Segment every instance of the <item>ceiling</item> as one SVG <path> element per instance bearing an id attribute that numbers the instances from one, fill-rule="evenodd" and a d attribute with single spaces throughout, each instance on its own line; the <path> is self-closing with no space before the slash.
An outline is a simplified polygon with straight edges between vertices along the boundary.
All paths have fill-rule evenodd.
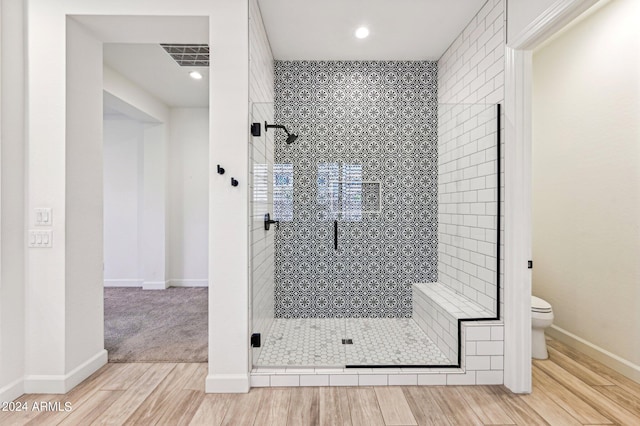
<path id="1" fill-rule="evenodd" d="M 105 43 L 103 51 L 105 65 L 122 75 L 170 107 L 207 107 L 209 96 L 208 81 L 209 71 L 208 67 L 182 67 L 158 44 L 139 44 Z M 194 80 L 188 75 L 191 70 L 198 70 L 204 77 L 200 80 Z"/>
<path id="2" fill-rule="evenodd" d="M 258 0 L 269 41 L 275 60 L 438 60 L 487 0 Z M 112 20 L 98 20 L 94 17 L 80 17 L 79 20 L 101 36 L 104 41 L 104 63 L 170 107 L 208 107 L 208 67 L 180 67 L 159 44 L 149 42 L 170 27 L 175 34 L 172 40 L 161 39 L 165 42 L 200 43 L 206 40 L 207 22 L 190 20 L 165 22 L 154 17 L 135 17 L 148 20 L 142 26 L 126 21 L 117 26 Z M 136 35 L 137 43 L 121 43 L 132 36 L 121 28 L 154 28 Z M 371 32 L 368 38 L 361 40 L 354 37 L 355 28 L 367 25 Z M 192 80 L 187 73 L 195 68 L 203 74 L 203 80 Z M 215 56 L 215 45 L 211 52 Z"/>
<path id="3" fill-rule="evenodd" d="M 487 1 L 485 0 L 258 0 L 266 30 L 275 60 L 437 60 Z M 364 24 L 370 31 L 369 37 L 361 40 L 354 37 L 355 30 Z"/>

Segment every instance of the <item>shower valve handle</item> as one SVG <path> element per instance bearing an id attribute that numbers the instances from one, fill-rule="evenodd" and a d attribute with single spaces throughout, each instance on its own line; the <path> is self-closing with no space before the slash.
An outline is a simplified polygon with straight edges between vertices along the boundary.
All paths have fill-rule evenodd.
<path id="1" fill-rule="evenodd" d="M 270 214 L 268 213 L 266 213 L 264 217 L 264 229 L 269 231 L 271 223 L 276 225 L 276 229 L 279 229 L 279 224 L 280 222 L 276 220 L 271 220 Z"/>

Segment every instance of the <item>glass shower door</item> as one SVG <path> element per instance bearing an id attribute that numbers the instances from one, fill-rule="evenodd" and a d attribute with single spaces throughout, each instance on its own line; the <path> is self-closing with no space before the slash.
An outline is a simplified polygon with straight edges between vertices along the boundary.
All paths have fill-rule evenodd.
<path id="1" fill-rule="evenodd" d="M 273 103 L 257 103 L 252 105 L 252 123 L 260 123 L 260 136 L 252 136 L 250 142 L 250 165 L 251 175 L 249 180 L 251 203 L 250 239 L 251 273 L 251 311 L 252 354 L 253 364 L 258 365 L 265 361 L 261 359 L 265 342 L 269 339 L 274 321 L 274 268 L 275 260 L 274 243 L 275 227 L 271 225 L 270 230 L 265 230 L 265 216 L 268 212 L 273 217 L 273 136 L 264 131 L 264 121 L 273 121 Z"/>
<path id="2" fill-rule="evenodd" d="M 284 131 L 277 129 L 265 129 L 265 124 L 281 124 L 273 119 L 273 104 L 255 104 L 252 109 L 252 122 L 261 124 L 261 135 L 252 137 L 252 251 L 252 333 L 261 333 L 261 348 L 253 347 L 253 367 L 344 367 L 346 360 L 343 339 L 346 335 L 344 318 L 345 314 L 344 280 L 336 280 L 336 256 L 334 242 L 334 225 L 328 204 L 330 195 L 326 190 L 327 180 L 321 181 L 327 161 L 313 162 L 309 159 L 310 139 L 302 137 L 292 145 L 286 144 Z M 267 232 L 263 226 L 266 212 L 275 222 Z M 331 176 L 332 185 L 339 179 Z"/>

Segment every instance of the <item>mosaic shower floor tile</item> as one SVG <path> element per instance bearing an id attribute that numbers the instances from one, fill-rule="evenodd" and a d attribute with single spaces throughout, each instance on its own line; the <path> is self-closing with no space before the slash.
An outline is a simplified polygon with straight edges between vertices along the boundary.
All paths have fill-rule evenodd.
<path id="1" fill-rule="evenodd" d="M 452 364 L 411 318 L 323 319 L 318 318 L 304 319 L 297 319 L 275 319 L 272 327 L 265 337 L 260 357 L 255 364 L 260 367 L 342 367 L 349 365 L 447 365 Z M 352 344 L 342 344 L 343 339 L 351 339 Z"/>

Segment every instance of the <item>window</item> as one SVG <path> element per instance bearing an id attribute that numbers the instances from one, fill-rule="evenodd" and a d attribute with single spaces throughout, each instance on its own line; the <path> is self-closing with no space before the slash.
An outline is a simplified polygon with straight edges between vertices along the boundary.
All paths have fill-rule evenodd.
<path id="1" fill-rule="evenodd" d="M 269 211 L 268 198 L 268 169 L 267 164 L 256 164 L 253 165 L 253 213 L 255 217 L 260 217 Z"/>
<path id="2" fill-rule="evenodd" d="M 274 170 L 273 174 L 274 184 L 273 202 L 274 206 L 274 219 L 281 221 L 293 221 L 293 198 L 294 192 L 293 183 L 294 179 L 293 174 L 293 164 L 274 164 Z"/>
<path id="3" fill-rule="evenodd" d="M 340 183 L 340 208 L 342 215 L 341 220 L 346 221 L 362 221 L 362 165 L 348 164 L 344 164 L 342 170 L 342 179 Z"/>
<path id="4" fill-rule="evenodd" d="M 361 221 L 363 212 L 362 205 L 362 191 L 363 187 L 362 174 L 362 165 L 358 164 L 343 164 L 341 168 L 339 163 L 320 163 L 318 166 L 318 204 L 327 208 L 328 212 L 328 220 L 357 221 Z"/>

